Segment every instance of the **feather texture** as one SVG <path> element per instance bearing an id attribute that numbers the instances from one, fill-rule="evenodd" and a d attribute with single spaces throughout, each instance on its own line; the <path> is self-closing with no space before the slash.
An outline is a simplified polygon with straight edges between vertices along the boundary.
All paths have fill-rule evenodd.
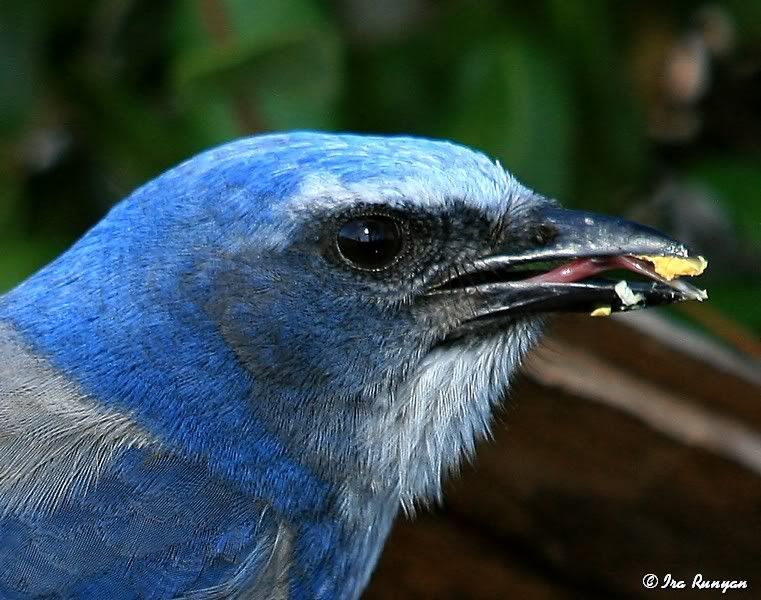
<path id="1" fill-rule="evenodd" d="M 432 305 L 423 292 L 432 280 L 501 246 L 529 244 L 532 208 L 545 201 L 523 187 L 495 162 L 465 147 L 434 140 L 300 133 L 245 138 L 196 156 L 136 190 L 63 255 L 0 299 L 0 598 L 357 598 L 367 582 L 399 507 L 439 497 L 441 480 L 488 430 L 489 414 L 540 328 L 537 320 L 522 319 L 481 340 L 442 344 L 448 330 L 472 313 L 469 302 Z M 352 270 L 334 254 L 335 226 L 353 215 L 379 212 L 410 223 L 403 270 L 372 274 Z"/>

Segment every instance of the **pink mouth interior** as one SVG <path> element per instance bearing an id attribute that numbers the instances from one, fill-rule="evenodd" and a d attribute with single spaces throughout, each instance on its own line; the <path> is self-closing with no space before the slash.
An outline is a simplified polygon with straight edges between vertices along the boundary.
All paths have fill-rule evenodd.
<path id="1" fill-rule="evenodd" d="M 581 258 L 560 266 L 545 273 L 540 274 L 524 280 L 530 282 L 563 283 L 577 282 L 602 272 L 615 269 L 624 269 L 644 275 L 654 280 L 668 284 L 670 283 L 655 272 L 649 263 L 631 256 L 624 255 L 600 258 Z"/>

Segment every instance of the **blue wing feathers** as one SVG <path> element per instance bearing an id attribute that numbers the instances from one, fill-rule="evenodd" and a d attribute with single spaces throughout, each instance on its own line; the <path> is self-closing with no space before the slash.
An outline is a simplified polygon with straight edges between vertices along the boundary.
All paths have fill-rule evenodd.
<path id="1" fill-rule="evenodd" d="M 278 527 L 267 506 L 210 477 L 203 466 L 174 457 L 156 459 L 144 451 L 130 451 L 118 463 L 115 469 L 84 497 L 72 499 L 47 515 L 8 515 L 0 521 L 0 598 L 77 598 L 82 599 L 171 598 L 189 590 L 206 588 L 234 578 L 242 564 L 256 562 L 258 548 L 261 561 L 267 560 L 264 549 Z"/>

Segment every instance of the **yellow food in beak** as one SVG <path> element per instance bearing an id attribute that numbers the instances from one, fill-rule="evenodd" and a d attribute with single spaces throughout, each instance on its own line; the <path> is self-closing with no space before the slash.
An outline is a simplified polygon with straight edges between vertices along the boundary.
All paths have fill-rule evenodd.
<path id="1" fill-rule="evenodd" d="M 685 258 L 666 256 L 638 256 L 637 258 L 647 261 L 653 264 L 655 272 L 667 280 L 670 281 L 679 276 L 695 276 L 699 275 L 704 271 L 708 264 L 705 258 L 701 256 Z"/>

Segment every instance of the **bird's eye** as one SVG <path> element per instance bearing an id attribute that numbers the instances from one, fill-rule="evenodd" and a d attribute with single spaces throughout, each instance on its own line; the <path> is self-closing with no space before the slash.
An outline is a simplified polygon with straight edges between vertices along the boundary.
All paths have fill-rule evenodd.
<path id="1" fill-rule="evenodd" d="M 393 264 L 401 254 L 403 247 L 403 233 L 402 228 L 397 220 L 386 216 L 378 215 L 372 215 L 355 218 L 343 224 L 338 230 L 336 243 L 342 257 L 356 268 L 367 270 L 381 270 Z"/>

